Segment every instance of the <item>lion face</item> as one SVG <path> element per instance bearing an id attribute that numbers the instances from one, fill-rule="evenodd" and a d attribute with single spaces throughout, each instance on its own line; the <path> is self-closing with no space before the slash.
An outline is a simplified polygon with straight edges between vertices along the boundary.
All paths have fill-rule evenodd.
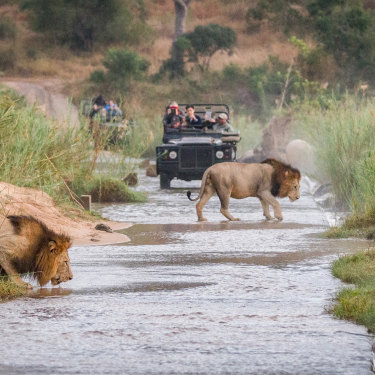
<path id="1" fill-rule="evenodd" d="M 51 284 L 53 285 L 57 285 L 61 283 L 61 282 L 65 282 L 71 280 L 73 277 L 72 271 L 70 265 L 70 261 L 69 256 L 67 251 L 63 253 L 62 253 L 58 259 L 58 263 L 56 273 L 51 279 Z"/>
<path id="2" fill-rule="evenodd" d="M 301 179 L 296 176 L 290 176 L 289 178 L 285 179 L 281 185 L 280 192 L 279 196 L 282 198 L 288 196 L 291 202 L 292 201 L 293 202 L 300 198 L 300 180 Z"/>
<path id="3" fill-rule="evenodd" d="M 72 276 L 68 252 L 68 248 L 70 247 L 71 243 L 69 238 L 63 235 L 58 235 L 47 243 L 43 247 L 37 257 L 37 275 L 39 284 L 42 286 L 46 284 L 50 281 L 54 285 L 56 285 L 63 281 L 68 281 Z"/>

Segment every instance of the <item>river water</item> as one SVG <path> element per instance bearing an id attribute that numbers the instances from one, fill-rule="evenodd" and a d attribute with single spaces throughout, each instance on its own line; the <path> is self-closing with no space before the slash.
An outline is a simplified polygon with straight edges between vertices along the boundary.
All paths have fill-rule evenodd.
<path id="1" fill-rule="evenodd" d="M 0 361 L 0 374 L 276 374 L 371 374 L 372 339 L 363 327 L 333 318 L 327 311 L 336 292 L 344 285 L 330 274 L 330 263 L 340 255 L 368 247 L 368 242 L 355 240 L 326 240 L 319 235 L 327 228 L 327 220 L 303 184 L 301 199 L 294 203 L 282 199 L 283 223 L 263 222 L 260 203 L 255 199 L 231 200 L 230 210 L 241 222 L 227 222 L 219 212 L 219 200 L 213 196 L 204 211 L 209 223 L 196 223 L 195 203 L 188 201 L 184 186 L 199 187 L 199 182 L 172 182 L 173 190 L 159 191 L 157 179 L 142 176 L 139 190 L 149 191 L 149 201 L 145 204 L 120 204 L 96 207 L 107 218 L 136 224 L 124 232 L 132 239 L 128 244 L 112 246 L 73 247 L 70 252 L 74 279 L 60 287 L 38 289 L 33 296 L 14 300 L 0 305 L 1 332 Z"/>

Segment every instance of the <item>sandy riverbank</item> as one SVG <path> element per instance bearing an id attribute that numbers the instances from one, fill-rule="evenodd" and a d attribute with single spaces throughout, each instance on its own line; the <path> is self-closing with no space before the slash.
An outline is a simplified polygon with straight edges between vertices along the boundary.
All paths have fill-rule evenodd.
<path id="1" fill-rule="evenodd" d="M 80 246 L 91 245 L 105 245 L 109 244 L 122 243 L 130 241 L 129 237 L 123 234 L 115 232 L 111 233 L 95 229 L 95 226 L 100 223 L 107 224 L 113 231 L 124 229 L 129 227 L 133 224 L 120 222 L 114 222 L 103 219 L 89 218 L 90 219 L 83 218 L 78 212 L 74 212 L 70 215 L 64 214 L 49 195 L 39 190 L 28 188 L 15 186 L 4 182 L 0 182 L 0 195 L 1 217 L 3 218 L 8 215 L 29 215 L 34 217 L 45 223 L 48 227 L 56 232 L 63 232 L 69 235 L 73 241 L 73 245 Z"/>

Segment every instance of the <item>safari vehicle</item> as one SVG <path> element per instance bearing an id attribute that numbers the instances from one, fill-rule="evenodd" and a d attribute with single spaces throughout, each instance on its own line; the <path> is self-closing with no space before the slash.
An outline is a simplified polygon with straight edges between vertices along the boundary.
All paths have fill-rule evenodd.
<path id="1" fill-rule="evenodd" d="M 219 133 L 212 130 L 212 125 L 208 120 L 216 117 L 221 113 L 225 113 L 230 120 L 230 111 L 228 105 L 224 104 L 193 104 L 195 108 L 195 113 L 201 117 L 203 124 L 203 128 L 196 128 L 184 127 L 180 129 L 164 129 L 163 145 L 156 147 L 156 160 L 157 174 L 160 175 L 160 189 L 169 189 L 171 180 L 175 178 L 188 181 L 201 179 L 206 169 L 215 163 L 236 161 L 236 145 L 240 140 L 239 133 Z M 181 104 L 179 108 L 185 108 L 185 104 Z"/>
<path id="2" fill-rule="evenodd" d="M 125 140 L 125 137 L 128 131 L 129 131 L 125 125 L 123 116 L 117 115 L 108 117 L 104 108 L 99 106 L 99 109 L 97 113 L 94 117 L 90 118 L 90 123 L 89 128 L 90 132 L 93 132 L 94 124 L 95 123 L 99 125 L 100 134 L 103 139 L 108 145 L 112 144 L 116 144 Z M 80 106 L 81 113 L 86 117 L 90 117 L 90 114 L 93 108 L 93 100 L 85 99 L 81 101 Z"/>

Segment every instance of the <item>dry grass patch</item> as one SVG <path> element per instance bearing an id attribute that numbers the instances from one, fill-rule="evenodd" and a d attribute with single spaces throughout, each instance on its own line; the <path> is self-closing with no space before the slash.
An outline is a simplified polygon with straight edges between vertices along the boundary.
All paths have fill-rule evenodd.
<path id="1" fill-rule="evenodd" d="M 0 276 L 0 301 L 1 301 L 17 297 L 23 296 L 27 294 L 27 289 L 28 288 L 19 286 L 14 283 L 7 278 L 2 276 L 1 278 Z"/>

